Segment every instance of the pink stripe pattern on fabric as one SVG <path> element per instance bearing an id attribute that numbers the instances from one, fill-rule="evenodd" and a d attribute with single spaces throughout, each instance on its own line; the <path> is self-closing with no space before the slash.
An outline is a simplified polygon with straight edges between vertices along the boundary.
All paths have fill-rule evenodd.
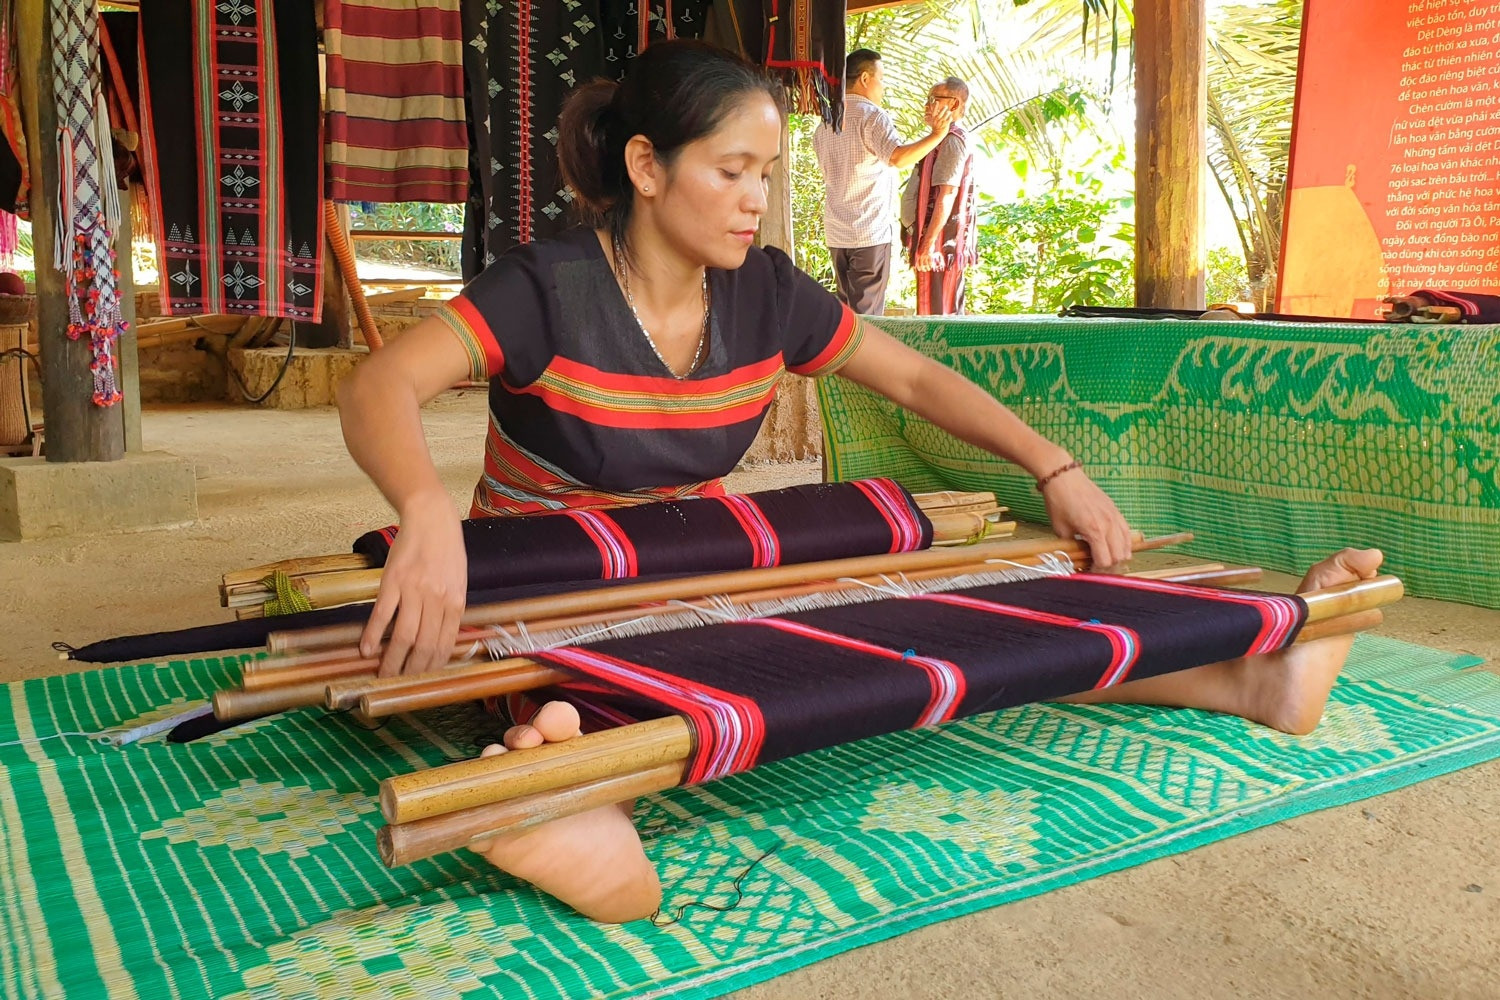
<path id="1" fill-rule="evenodd" d="M 966 692 L 966 680 L 961 669 L 949 661 L 902 652 L 803 624 L 778 618 L 769 617 L 744 621 L 738 624 L 768 627 L 813 640 L 904 663 L 922 671 L 927 675 L 932 692 L 929 702 L 913 723 L 911 728 L 921 728 L 951 721 Z"/>
<path id="2" fill-rule="evenodd" d="M 602 511 L 581 509 L 560 512 L 578 523 L 600 549 L 602 563 L 602 579 L 614 579 L 637 576 L 636 550 L 630 539 L 614 520 Z"/>
<path id="3" fill-rule="evenodd" d="M 753 548 L 752 568 L 764 568 L 779 565 L 781 553 L 779 538 L 775 530 L 753 499 L 744 495 L 727 495 L 716 499 L 727 507 L 744 530 Z"/>

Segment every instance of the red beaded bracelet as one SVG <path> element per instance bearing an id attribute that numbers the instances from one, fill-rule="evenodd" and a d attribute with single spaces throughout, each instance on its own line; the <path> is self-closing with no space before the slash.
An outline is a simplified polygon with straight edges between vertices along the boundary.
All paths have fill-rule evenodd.
<path id="1" fill-rule="evenodd" d="M 1082 463 L 1075 459 L 1060 467 L 1054 470 L 1045 476 L 1037 479 L 1035 487 L 1038 492 L 1042 492 L 1045 486 L 1050 482 L 1059 476 L 1069 471 L 1082 468 Z"/>

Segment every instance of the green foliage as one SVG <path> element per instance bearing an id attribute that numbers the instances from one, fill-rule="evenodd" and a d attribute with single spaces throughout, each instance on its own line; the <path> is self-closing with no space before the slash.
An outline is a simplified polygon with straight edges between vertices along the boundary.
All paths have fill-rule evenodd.
<path id="1" fill-rule="evenodd" d="M 1007 203 L 983 196 L 979 212 L 979 262 L 970 271 L 968 305 L 970 313 L 1051 313 L 1072 305 L 1130 305 L 1133 301 L 1133 226 L 1115 221 L 1131 204 L 1131 198 L 1106 196 L 1098 175 L 1072 170 L 1059 185 L 1042 195 Z"/>
<path id="2" fill-rule="evenodd" d="M 425 203 L 374 204 L 368 212 L 358 205 L 350 205 L 351 230 L 368 229 L 462 234 L 463 230 L 464 208 L 460 205 Z M 413 241 L 391 240 L 362 240 L 355 243 L 360 258 L 429 267 L 456 272 L 461 269 L 461 243 L 457 240 L 433 240 Z"/>
<path id="3" fill-rule="evenodd" d="M 1213 248 L 1207 252 L 1207 300 L 1208 304 L 1247 302 L 1255 302 L 1244 258 L 1239 252 L 1226 248 Z"/>
<path id="4" fill-rule="evenodd" d="M 1276 282 L 1301 30 L 1302 0 L 1272 0 L 1262 3 L 1221 7 L 1209 27 L 1208 88 L 1208 158 L 1214 180 L 1235 219 L 1245 262 L 1251 301 L 1266 310 Z"/>
<path id="5" fill-rule="evenodd" d="M 793 114 L 789 121 L 789 147 L 794 250 L 794 264 L 833 291 L 835 284 L 831 256 L 825 244 L 823 210 L 825 193 L 823 181 L 812 146 L 812 136 L 821 120 L 817 116 Z"/>

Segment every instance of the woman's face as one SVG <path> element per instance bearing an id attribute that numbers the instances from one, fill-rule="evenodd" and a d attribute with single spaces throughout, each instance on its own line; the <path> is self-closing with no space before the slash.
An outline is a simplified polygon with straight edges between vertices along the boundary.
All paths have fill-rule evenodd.
<path id="1" fill-rule="evenodd" d="M 674 161 L 666 171 L 661 192 L 652 202 L 653 221 L 679 253 L 708 267 L 732 269 L 742 265 L 767 207 L 767 184 L 774 162 L 779 158 L 785 125 L 778 109 L 766 93 L 747 93 L 727 113 L 715 131 L 680 148 Z"/>

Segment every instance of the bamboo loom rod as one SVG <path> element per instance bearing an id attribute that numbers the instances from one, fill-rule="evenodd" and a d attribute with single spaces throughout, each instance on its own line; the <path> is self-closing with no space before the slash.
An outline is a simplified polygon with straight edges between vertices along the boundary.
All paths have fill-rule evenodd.
<path id="1" fill-rule="evenodd" d="M 627 607 L 634 604 L 695 598 L 717 593 L 731 594 L 744 591 L 851 576 L 864 576 L 957 565 L 989 559 L 1012 559 L 1066 548 L 1072 544 L 1054 538 L 983 543 L 970 547 L 919 550 L 914 552 L 855 557 L 622 585 L 469 607 L 461 619 L 462 626 L 475 627 L 495 621 L 510 621 Z M 360 622 L 289 632 L 273 632 L 268 636 L 267 649 L 273 653 L 355 644 L 365 628 Z M 1192 541 L 1191 532 L 1152 540 L 1156 547 Z M 1146 539 L 1138 532 L 1132 532 L 1132 546 L 1141 550 Z"/>
<path id="2" fill-rule="evenodd" d="M 291 684 L 306 685 L 321 679 L 329 684 L 322 705 L 331 710 L 357 709 L 375 717 L 511 693 L 518 689 L 504 678 L 510 661 L 457 664 L 427 674 L 377 678 L 378 658 L 361 658 L 356 649 L 345 648 L 279 656 L 247 663 L 242 668 L 241 691 L 252 692 Z M 647 618 L 682 614 L 689 609 L 712 609 L 717 602 L 713 597 L 698 600 L 641 606 L 552 619 L 499 623 L 495 627 L 513 628 L 522 623 L 537 640 L 551 643 L 558 632 L 596 626 L 602 628 Z M 881 577 L 865 577 L 735 594 L 737 603 L 750 605 L 841 591 L 872 589 L 890 581 Z M 1257 582 L 1262 574 L 1258 568 L 1223 569 L 1218 563 L 1175 568 L 1172 582 L 1225 585 Z M 995 570 L 994 563 L 978 563 L 902 574 L 903 582 L 922 583 Z M 475 647 L 486 636 L 470 634 L 456 642 L 449 661 L 472 660 Z M 252 711 L 261 701 L 227 693 L 219 704 L 225 712 Z M 1063 553 L 1087 565 L 1081 550 L 1062 549 Z M 1027 557 L 1006 563 L 1039 565 L 1042 557 Z"/>
<path id="3" fill-rule="evenodd" d="M 380 657 L 360 657 L 357 647 L 339 647 L 305 653 L 287 654 L 249 662 L 242 667 L 241 687 L 251 690 L 325 678 L 331 681 L 374 674 L 380 664 Z M 591 626 L 605 627 L 631 620 L 681 614 L 691 608 L 704 609 L 717 606 L 712 596 L 687 601 L 644 605 L 578 615 L 494 623 L 488 628 L 460 635 L 450 655 L 450 662 L 471 659 L 476 646 L 496 635 L 496 630 L 524 627 L 530 635 L 542 635 Z M 738 604 L 783 599 L 820 593 L 835 593 L 878 586 L 883 582 L 880 577 L 864 577 L 857 582 L 828 581 L 796 587 L 743 592 L 734 595 Z M 962 575 L 989 568 L 983 563 L 905 575 L 910 580 Z M 435 673 L 443 676 L 462 668 L 455 665 Z M 391 681 L 422 679 L 414 677 L 396 677 Z M 330 704 L 330 708 L 350 707 Z"/>
<path id="4" fill-rule="evenodd" d="M 511 657 L 502 660 L 457 667 L 417 676 L 393 678 L 343 678 L 330 682 L 324 707 L 332 710 L 357 708 L 370 718 L 379 718 L 491 697 L 498 697 L 529 690 L 516 671 L 534 669 L 535 664 L 523 657 Z M 549 670 L 544 681 L 533 687 L 548 687 L 571 679 L 564 673 Z M 1260 570 L 1240 572 L 1259 580 Z M 1175 577 L 1170 577 L 1173 583 L 1182 583 Z"/>
<path id="5" fill-rule="evenodd" d="M 375 678 L 378 658 L 360 658 L 357 651 L 349 648 L 287 655 L 246 663 L 242 668 L 242 688 L 248 691 L 327 678 L 329 685 L 325 707 L 331 710 L 358 709 L 378 716 L 511 692 L 513 688 L 503 683 L 497 691 L 484 690 L 482 679 L 506 672 L 494 662 L 463 665 L 452 661 L 472 661 L 476 644 L 488 636 L 472 635 L 459 639 L 452 652 L 448 668 L 422 675 Z M 713 609 L 717 601 L 706 599 L 652 605 L 521 623 L 537 641 L 554 642 L 549 636 L 592 626 L 601 627 L 655 617 L 683 614 L 687 609 Z M 1258 567 L 1228 569 L 1214 563 L 1127 575 L 1189 583 L 1223 586 L 1255 582 L 1262 576 Z M 844 591 L 869 590 L 889 582 L 885 577 L 866 577 L 736 594 L 736 604 L 749 605 Z M 995 571 L 992 562 L 902 573 L 904 583 L 921 583 Z M 464 697 L 449 699 L 442 695 L 448 684 L 463 685 Z M 1041 565 L 1040 556 L 1010 561 L 1018 565 Z M 1065 554 L 1087 564 L 1080 550 L 1063 550 Z M 507 622 L 494 627 L 514 628 L 519 623 Z M 360 700 L 368 694 L 377 696 L 370 702 Z"/>
<path id="6" fill-rule="evenodd" d="M 388 778 L 381 784 L 380 801 L 387 822 L 397 824 L 454 812 L 535 791 L 547 785 L 561 787 L 637 769 L 630 762 L 644 752 L 639 745 L 642 738 L 691 748 L 693 736 L 689 724 L 678 715 L 591 734 L 591 751 L 617 737 L 630 755 L 619 759 L 615 770 L 605 771 L 607 755 L 601 750 L 594 752 L 576 772 L 561 749 L 577 743 L 578 739 L 564 743 L 460 762 Z M 1404 591 L 1401 581 L 1392 575 L 1368 579 L 1302 594 L 1309 610 L 1304 625 L 1373 610 L 1402 598 Z M 524 774 L 524 781 L 513 791 L 509 775 Z M 640 726 L 650 726 L 649 737 L 644 736 Z M 553 751 L 543 757 L 541 750 Z"/>
<path id="7" fill-rule="evenodd" d="M 515 832 L 535 825 L 676 787 L 683 781 L 684 765 L 680 762 L 669 762 L 638 772 L 606 778 L 471 809 L 461 814 L 450 814 L 396 826 L 384 826 L 377 831 L 377 845 L 385 866 L 395 868 L 457 849 L 494 834 Z"/>
<path id="8" fill-rule="evenodd" d="M 423 675 L 379 678 L 374 675 L 378 660 L 351 659 L 342 662 L 301 664 L 295 669 L 273 670 L 263 674 L 245 674 L 242 689 L 219 691 L 214 697 L 215 716 L 225 721 L 318 705 L 333 710 L 356 710 L 371 719 L 556 685 L 571 679 L 568 675 L 518 656 L 451 667 Z M 1194 582 L 1221 585 L 1259 580 L 1262 572 L 1256 568 L 1184 573 L 1163 579 L 1179 583 Z M 676 609 L 632 609 L 626 616 L 644 613 L 676 613 Z M 908 575 L 917 580 L 939 576 L 940 571 Z M 987 567 L 983 565 L 962 568 L 961 574 Z M 465 641 L 455 648 L 471 648 L 473 641 Z M 587 624 L 592 624 L 603 616 L 588 616 Z M 348 656 L 341 649 L 334 654 Z M 538 622 L 543 629 L 550 623 Z"/>

